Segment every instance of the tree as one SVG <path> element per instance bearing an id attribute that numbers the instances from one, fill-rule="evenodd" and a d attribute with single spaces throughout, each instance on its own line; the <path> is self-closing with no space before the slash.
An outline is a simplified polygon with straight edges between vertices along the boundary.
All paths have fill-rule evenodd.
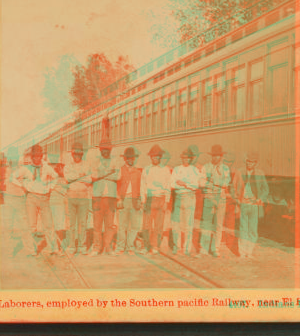
<path id="1" fill-rule="evenodd" d="M 97 100 L 101 97 L 101 90 L 102 90 L 134 70 L 134 67 L 129 62 L 128 57 L 119 56 L 116 62 L 112 62 L 106 57 L 104 53 L 99 54 L 88 55 L 87 66 L 77 66 L 74 70 L 74 83 L 70 91 L 72 98 L 72 104 L 78 108 L 84 108 L 89 104 Z"/>
<path id="2" fill-rule="evenodd" d="M 177 23 L 177 25 L 173 23 L 173 31 L 171 30 L 166 31 L 165 24 L 166 26 L 166 21 L 170 24 L 171 20 L 167 20 L 167 15 L 163 24 L 155 23 L 152 28 L 153 40 L 164 47 L 172 48 L 200 34 L 214 25 L 233 16 L 244 9 L 260 1 L 258 0 L 169 0 L 167 6 L 169 10 L 169 16 L 173 17 Z M 151 15 L 154 21 L 158 19 L 158 15 L 155 15 L 152 10 Z M 281 0 L 273 0 L 277 2 Z M 241 24 L 245 22 L 240 22 Z"/>
<path id="3" fill-rule="evenodd" d="M 48 108 L 47 118 L 50 121 L 60 118 L 69 114 L 75 110 L 74 106 L 73 106 L 71 101 L 69 92 L 74 84 L 74 79 L 73 70 L 75 67 L 79 67 L 79 63 L 75 57 L 69 54 L 62 56 L 59 60 L 57 69 L 56 67 L 47 68 L 44 74 L 45 80 L 44 88 L 41 93 L 44 98 L 44 106 Z"/>

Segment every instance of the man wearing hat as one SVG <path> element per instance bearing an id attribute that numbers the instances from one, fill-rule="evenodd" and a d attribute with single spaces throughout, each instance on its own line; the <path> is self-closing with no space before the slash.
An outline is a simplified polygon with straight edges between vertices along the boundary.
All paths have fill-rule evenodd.
<path id="1" fill-rule="evenodd" d="M 23 175 L 26 174 L 26 168 L 19 164 L 19 155 L 18 148 L 13 146 L 8 149 L 7 158 L 8 165 L 6 168 L 4 178 L 6 187 L 4 193 L 5 206 L 4 215 L 5 220 L 2 221 L 3 226 L 5 223 L 5 230 L 3 230 L 3 239 L 8 239 L 9 243 L 9 249 L 11 250 L 6 251 L 8 255 L 16 256 L 16 251 L 20 251 L 22 246 L 26 246 L 27 253 L 34 253 L 34 248 L 31 232 L 28 225 L 26 210 L 26 191 L 23 185 Z"/>
<path id="2" fill-rule="evenodd" d="M 200 232 L 200 222 L 202 218 L 203 210 L 204 195 L 201 187 L 196 190 L 196 202 L 194 218 L 193 242 L 193 245 L 197 253 L 199 252 Z M 192 160 L 190 164 L 194 166 L 198 169 L 199 173 L 202 174 L 203 165 L 198 162 L 198 159 L 201 153 L 197 145 L 190 145 L 188 148 L 193 154 Z"/>
<path id="3" fill-rule="evenodd" d="M 183 232 L 185 236 L 184 243 L 184 254 L 190 255 L 192 246 L 192 240 L 194 224 L 194 217 L 196 202 L 196 191 L 199 187 L 200 181 L 200 175 L 199 171 L 195 166 L 190 164 L 194 158 L 194 153 L 189 149 L 183 151 L 181 155 L 182 165 L 174 168 L 171 178 L 171 188 L 175 190 L 175 200 L 172 215 L 172 227 L 174 247 L 173 248 L 173 253 L 176 254 L 178 250 L 181 250 L 181 232 Z"/>
<path id="4" fill-rule="evenodd" d="M 83 159 L 84 152 L 82 143 L 74 143 L 72 147 L 72 156 L 73 162 L 65 166 L 64 171 L 64 175 L 69 184 L 68 193 L 67 191 L 69 215 L 70 229 L 69 254 L 74 254 L 76 250 L 75 242 L 76 238 L 76 230 L 78 234 L 78 248 L 77 252 L 84 255 L 87 254 L 86 245 L 85 246 L 87 220 L 89 205 L 88 193 L 91 180 L 89 165 Z"/>
<path id="5" fill-rule="evenodd" d="M 98 166 L 92 167 L 93 197 L 92 196 L 93 216 L 94 228 L 93 249 L 90 255 L 91 257 L 96 256 L 100 253 L 103 247 L 106 253 L 111 254 L 111 243 L 116 231 L 116 227 L 114 223 L 117 199 L 117 182 L 119 178 L 119 171 L 115 166 L 111 157 L 112 146 L 108 139 L 105 141 L 101 141 L 99 145 L 100 155 L 100 162 Z M 103 223 L 105 228 L 104 237 L 104 242 L 102 247 L 102 233 Z"/>
<path id="6" fill-rule="evenodd" d="M 214 257 L 220 257 L 220 248 L 222 236 L 226 202 L 226 190 L 230 181 L 230 175 L 229 168 L 221 162 L 224 154 L 221 145 L 213 145 L 210 154 L 212 158 L 210 163 L 205 164 L 202 171 L 201 185 L 204 189 L 204 201 L 203 214 L 201 226 L 201 244 L 200 255 L 203 254 L 207 255 L 209 252 L 211 243 L 211 252 Z"/>
<path id="7" fill-rule="evenodd" d="M 134 166 L 139 155 L 137 151 L 134 147 L 129 147 L 125 149 L 123 156 L 125 163 L 120 170 L 120 178 L 117 184 L 117 195 L 118 199 L 117 206 L 119 210 L 119 225 L 117 239 L 116 255 L 119 255 L 126 251 L 127 251 L 129 255 L 134 255 L 134 244 L 137 234 L 141 230 L 142 218 L 142 208 L 140 191 L 142 171 Z"/>
<path id="8" fill-rule="evenodd" d="M 242 185 L 237 191 L 237 198 L 240 204 L 240 227 L 239 252 L 241 257 L 252 257 L 253 250 L 258 237 L 258 233 L 257 231 L 259 215 L 263 204 L 267 199 L 269 188 L 263 171 L 257 168 L 258 160 L 258 152 L 252 151 L 247 153 L 245 161 L 245 166 L 239 170 L 242 177 Z"/>
<path id="9" fill-rule="evenodd" d="M 54 229 L 51 210 L 49 201 L 51 192 L 55 187 L 57 179 L 57 175 L 51 166 L 42 161 L 44 153 L 42 147 L 36 143 L 31 149 L 31 164 L 24 167 L 23 180 L 23 185 L 27 191 L 26 205 L 28 221 L 33 235 L 37 230 L 37 225 L 38 213 L 40 213 L 43 226 L 43 232 L 44 232 L 48 247 L 50 253 L 57 253 L 58 251 L 57 242 Z M 36 256 L 38 252 L 36 246 L 34 246 L 34 251 L 31 255 Z"/>
<path id="10" fill-rule="evenodd" d="M 223 164 L 227 165 L 230 171 L 230 182 L 226 191 L 226 208 L 224 222 L 224 230 L 225 234 L 224 236 L 226 243 L 227 247 L 233 251 L 237 251 L 237 239 L 235 234 L 235 230 L 237 225 L 237 220 L 240 214 L 239 209 L 236 198 L 236 192 L 241 185 L 242 180 L 241 179 L 241 175 L 238 170 L 234 167 L 235 159 L 235 154 L 232 152 L 228 152 L 224 155 Z"/>
<path id="11" fill-rule="evenodd" d="M 152 249 L 152 254 L 157 254 L 161 242 L 165 212 L 168 206 L 170 199 L 170 184 L 171 174 L 169 168 L 166 166 L 161 166 L 161 160 L 164 152 L 159 145 L 154 145 L 150 150 L 148 154 L 152 162 L 152 164 L 143 169 L 141 181 L 141 198 L 144 205 L 144 228 L 143 233 L 145 248 L 142 253 L 147 253 Z M 152 222 L 154 222 L 154 227 L 152 227 Z"/>

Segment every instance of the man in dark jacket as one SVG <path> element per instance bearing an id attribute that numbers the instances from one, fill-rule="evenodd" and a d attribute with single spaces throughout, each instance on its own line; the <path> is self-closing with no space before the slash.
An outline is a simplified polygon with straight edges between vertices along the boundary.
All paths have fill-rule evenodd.
<path id="1" fill-rule="evenodd" d="M 120 168 L 120 178 L 117 184 L 117 196 L 118 200 L 117 205 L 117 209 L 119 209 L 119 225 L 117 242 L 116 255 L 119 255 L 126 251 L 132 256 L 134 253 L 134 242 L 138 233 L 141 229 L 142 219 L 142 210 L 140 193 L 141 179 L 141 170 L 135 167 L 136 160 L 139 155 L 134 147 L 129 147 L 125 149 L 123 157 L 126 164 Z"/>
<path id="2" fill-rule="evenodd" d="M 242 178 L 240 185 L 236 190 L 238 202 L 240 203 L 240 227 L 239 250 L 240 256 L 251 258 L 254 247 L 257 241 L 258 235 L 257 228 L 258 230 L 258 221 L 263 204 L 266 200 L 269 192 L 269 189 L 263 171 L 257 168 L 258 160 L 258 152 L 248 152 L 245 161 L 246 164 L 244 168 L 240 169 L 240 173 Z"/>

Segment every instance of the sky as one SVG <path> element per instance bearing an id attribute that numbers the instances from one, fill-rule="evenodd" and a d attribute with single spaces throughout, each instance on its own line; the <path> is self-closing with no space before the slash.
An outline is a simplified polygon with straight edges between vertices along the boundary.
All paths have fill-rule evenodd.
<path id="1" fill-rule="evenodd" d="M 151 26 L 158 20 L 164 21 L 166 15 L 170 21 L 167 0 L 53 0 L 49 1 L 33 0 L 2 0 L 1 100 L 1 140 L 0 147 L 4 148 L 38 125 L 47 121 L 46 116 L 49 111 L 44 105 L 44 98 L 41 93 L 45 83 L 44 74 L 47 68 L 56 67 L 62 55 L 71 54 L 82 64 L 86 63 L 88 54 L 104 52 L 112 61 L 119 55 L 128 55 L 131 62 L 135 67 L 139 67 L 167 51 L 152 42 Z M 155 12 L 156 20 L 151 19 L 148 12 Z"/>

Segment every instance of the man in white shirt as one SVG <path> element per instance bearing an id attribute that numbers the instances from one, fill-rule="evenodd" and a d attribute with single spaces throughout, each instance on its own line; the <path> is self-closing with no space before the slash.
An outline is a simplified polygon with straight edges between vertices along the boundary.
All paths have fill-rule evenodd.
<path id="1" fill-rule="evenodd" d="M 76 230 L 78 233 L 78 252 L 86 256 L 87 252 L 85 243 L 86 237 L 86 229 L 89 206 L 88 191 L 90 183 L 92 182 L 90 174 L 90 170 L 88 164 L 82 159 L 84 152 L 82 143 L 75 143 L 72 147 L 72 154 L 73 162 L 70 164 L 65 166 L 64 171 L 64 175 L 69 184 L 68 193 L 67 191 L 70 225 L 70 232 L 69 253 L 73 255 L 76 251 L 75 243 L 76 235 Z M 76 228 L 76 223 L 77 225 L 77 231 Z"/>
<path id="2" fill-rule="evenodd" d="M 152 162 L 150 166 L 145 167 L 142 173 L 141 184 L 141 196 L 145 214 L 144 219 L 144 226 L 143 235 L 145 247 L 142 253 L 147 253 L 152 249 L 152 254 L 157 254 L 162 237 L 164 218 L 165 212 L 170 201 L 170 184 L 171 174 L 169 168 L 166 166 L 162 167 L 160 163 L 164 152 L 158 145 L 154 145 L 150 150 L 148 154 Z M 154 227 L 152 227 L 152 222 L 154 222 Z"/>
<path id="3" fill-rule="evenodd" d="M 9 249 L 7 254 L 14 257 L 25 246 L 28 254 L 32 254 L 34 250 L 33 238 L 28 224 L 26 210 L 26 191 L 22 183 L 23 176 L 20 176 L 20 171 L 24 173 L 24 168 L 18 164 L 23 162 L 22 159 L 20 163 L 19 157 L 18 148 L 14 147 L 10 147 L 7 153 L 7 159 L 8 165 L 5 171 L 5 186 L 4 197 L 5 203 L 4 207 L 2 225 L 6 225 L 3 231 L 3 239 L 8 239 L 9 243 Z"/>
<path id="4" fill-rule="evenodd" d="M 27 211 L 27 215 L 30 227 L 33 234 L 37 231 L 37 223 L 38 213 L 41 214 L 43 229 L 47 243 L 48 248 L 50 253 L 58 253 L 57 242 L 53 224 L 51 208 L 49 203 L 51 190 L 55 187 L 57 179 L 57 175 L 51 166 L 42 161 L 43 157 L 43 151 L 41 146 L 37 144 L 32 147 L 31 152 L 31 165 L 23 166 L 18 173 L 19 176 L 14 176 L 15 179 L 21 178 L 23 181 L 23 185 L 27 191 L 26 207 Z M 32 255 L 36 256 L 38 253 L 36 246 Z"/>
<path id="5" fill-rule="evenodd" d="M 245 167 L 240 169 L 239 171 L 242 181 L 241 186 L 237 191 L 237 197 L 240 204 L 240 235 L 238 244 L 239 246 L 239 253 L 242 258 L 246 257 L 251 258 L 258 236 L 258 221 L 260 213 L 259 212 L 263 210 L 262 207 L 264 202 L 266 202 L 269 191 L 269 188 L 263 171 L 257 168 L 258 158 L 258 152 L 250 152 L 246 154 Z"/>
<path id="6" fill-rule="evenodd" d="M 203 214 L 201 226 L 201 247 L 199 255 L 203 254 L 207 255 L 209 252 L 211 243 L 211 252 L 214 257 L 220 257 L 220 247 L 222 238 L 224 217 L 225 216 L 226 200 L 226 190 L 230 181 L 230 172 L 228 167 L 222 163 L 222 159 L 225 152 L 223 152 L 221 145 L 213 145 L 210 154 L 213 157 L 210 163 L 205 164 L 202 170 L 202 174 L 201 185 L 204 189 L 205 198 L 204 199 Z"/>
<path id="7" fill-rule="evenodd" d="M 119 175 L 119 171 L 111 158 L 111 154 L 112 146 L 110 142 L 100 142 L 99 149 L 101 154 L 100 159 L 100 165 L 92 167 L 93 198 L 92 199 L 94 228 L 93 249 L 90 256 L 97 256 L 102 250 L 103 247 L 105 252 L 108 254 L 112 254 L 111 245 L 112 240 L 117 230 L 117 228 L 114 223 L 117 199 L 117 182 L 120 177 Z M 102 233 L 103 223 L 105 228 L 104 238 L 104 242 L 102 247 Z"/>
<path id="8" fill-rule="evenodd" d="M 193 161 L 194 155 L 192 151 L 189 149 L 181 153 L 182 165 L 174 168 L 171 178 L 171 188 L 175 190 L 175 199 L 172 214 L 172 227 L 174 247 L 173 248 L 173 254 L 177 254 L 177 250 L 181 250 L 181 232 L 183 232 L 185 236 L 183 254 L 190 255 L 192 246 L 192 242 L 194 223 L 194 217 L 196 202 L 196 191 L 199 187 L 200 183 L 200 174 L 198 169 L 190 163 Z"/>

